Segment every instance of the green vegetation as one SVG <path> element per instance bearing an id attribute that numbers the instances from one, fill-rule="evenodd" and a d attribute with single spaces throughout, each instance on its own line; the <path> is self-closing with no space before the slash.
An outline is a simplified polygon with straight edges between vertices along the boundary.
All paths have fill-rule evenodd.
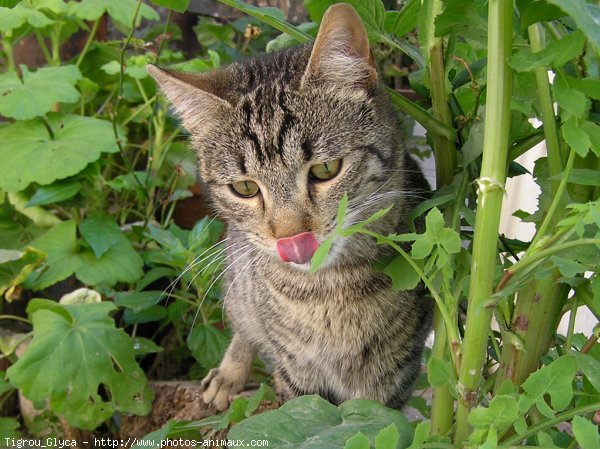
<path id="1" fill-rule="evenodd" d="M 425 215 L 425 229 L 401 235 L 377 235 L 366 226 L 387 212 L 383 209 L 366 222 L 343 228 L 346 201 L 340 204 L 336 237 L 362 232 L 395 249 L 398 255 L 377 267 L 391 277 L 397 289 L 410 289 L 423 281 L 436 302 L 435 341 L 411 404 L 425 419 L 412 425 L 396 412 L 369 401 L 351 401 L 336 407 L 314 396 L 298 398 L 277 409 L 253 416 L 261 400 L 274 397 L 264 385 L 253 398 L 235 400 L 226 414 L 191 423 L 171 423 L 146 438 L 212 435 L 231 426 L 230 439 L 268 439 L 271 447 L 337 447 L 351 449 L 483 447 L 487 449 L 525 446 L 599 449 L 598 430 L 590 418 L 600 407 L 600 351 L 598 326 L 591 336 L 574 332 L 575 315 L 585 307 L 600 321 L 600 9 L 595 1 L 575 0 L 406 0 L 398 10 L 386 9 L 382 0 L 350 1 L 364 20 L 384 79 L 401 78 L 425 99 L 414 103 L 389 89 L 395 106 L 424 126 L 436 160 L 438 191 L 408 218 Z M 153 399 L 145 377 L 156 377 L 157 360 L 168 357 L 184 370 L 171 374 L 199 379 L 218 362 L 227 343 L 227 333 L 214 324 L 222 322 L 219 282 L 225 242 L 217 244 L 224 228 L 218 220 L 203 218 L 188 232 L 172 221 L 177 202 L 191 195 L 189 188 L 196 180 L 194 155 L 188 151 L 181 128 L 159 97 L 144 68 L 148 62 L 191 71 L 206 71 L 243 56 L 309 41 L 318 29 L 312 22 L 294 27 L 277 8 L 257 8 L 238 0 L 220 0 L 250 15 L 225 24 L 203 18 L 195 29 L 203 48 L 201 57 L 187 61 L 173 45 L 180 35 L 169 16 L 160 23 L 154 7 L 136 0 L 81 1 L 11 0 L 0 2 L 2 72 L 0 81 L 0 165 L 0 320 L 31 324 L 32 332 L 0 339 L 0 350 L 13 364 L 0 379 L 0 405 L 17 389 L 47 410 L 36 419 L 55 432 L 57 415 L 73 426 L 110 434 L 114 413 L 147 413 Z M 536 213 L 517 212 L 519 219 L 536 224 L 533 241 L 517 241 L 497 234 L 506 178 L 525 172 L 515 159 L 545 138 L 549 154 L 537 161 L 533 175 L 542 192 Z M 40 69 L 15 65 L 14 48 L 26 38 L 35 38 L 47 63 Z M 61 59 L 61 46 L 80 29 L 87 38 L 73 59 Z M 118 40 L 98 40 L 97 35 L 105 12 L 123 36 Z M 318 23 L 332 0 L 304 0 L 311 21 Z M 12 418 L 0 418 L 0 437 L 20 435 L 19 424 Z M 568 335 L 557 335 L 558 320 L 571 311 Z M 186 0 L 156 0 L 156 4 L 184 11 Z M 2 311 L 27 301 L 27 318 Z M 330 246 L 331 239 L 312 258 L 316 270 Z M 429 385 L 434 395 L 430 405 L 420 395 Z M 14 350 L 25 340 L 29 347 L 18 360 Z M 415 68 L 410 74 L 396 63 L 400 57 Z M 534 117 L 544 122 L 537 130 L 529 121 Z M 252 25 L 261 33 L 244 33 Z"/>

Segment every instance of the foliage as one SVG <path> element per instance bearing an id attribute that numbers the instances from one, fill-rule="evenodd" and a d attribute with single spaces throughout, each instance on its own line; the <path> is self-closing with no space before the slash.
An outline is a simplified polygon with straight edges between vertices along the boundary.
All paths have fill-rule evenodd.
<path id="1" fill-rule="evenodd" d="M 573 323 L 578 310 L 585 307 L 600 320 L 600 106 L 598 5 L 586 0 L 517 0 L 513 2 L 474 0 L 405 0 L 392 10 L 381 1 L 349 1 L 361 15 L 386 82 L 401 78 L 425 99 L 413 103 L 389 89 L 393 104 L 425 127 L 436 160 L 437 192 L 410 215 L 409 222 L 424 214 L 424 224 L 404 234 L 378 235 L 368 225 L 390 211 L 381 210 L 364 222 L 345 227 L 346 196 L 340 204 L 336 229 L 313 256 L 312 270 L 324 263 L 334 238 L 361 233 L 393 248 L 398 255 L 377 265 L 400 291 L 424 283 L 436 303 L 435 342 L 427 362 L 428 377 L 417 389 L 433 388 L 431 406 L 418 395 L 410 402 L 427 418 L 412 428 L 399 413 L 369 401 L 353 400 L 336 407 L 314 396 L 301 397 L 273 411 L 253 416 L 262 400 L 274 397 L 264 385 L 252 399 L 237 398 L 226 413 L 195 423 L 170 423 L 146 439 L 187 435 L 199 440 L 208 428 L 222 432 L 230 426 L 229 439 L 267 438 L 271 447 L 417 448 L 428 447 L 598 447 L 598 433 L 590 418 L 600 406 L 600 352 L 595 335 L 575 335 Z M 0 113 L 5 119 L 0 125 L 0 311 L 27 300 L 28 317 L 0 315 L 32 324 L 32 331 L 17 341 L 0 336 L 0 350 L 13 364 L 0 378 L 0 405 L 15 388 L 73 426 L 109 432 L 107 421 L 115 413 L 146 413 L 152 398 L 145 379 L 155 377 L 164 358 L 182 369 L 175 374 L 200 378 L 221 359 L 229 335 L 218 324 L 222 319 L 218 282 L 224 261 L 223 224 L 206 217 L 186 231 L 173 222 L 175 208 L 196 181 L 195 160 L 179 124 L 159 98 L 145 70 L 147 62 L 199 73 L 244 56 L 310 41 L 325 10 L 336 0 L 304 0 L 311 21 L 293 26 L 277 8 L 260 8 L 238 0 L 220 0 L 250 16 L 226 23 L 203 17 L 194 30 L 203 48 L 199 57 L 187 61 L 173 44 L 180 34 L 171 23 L 171 10 L 184 11 L 188 0 L 153 0 L 169 14 L 162 24 L 154 6 L 136 0 L 66 1 L 23 0 L 2 3 L 0 10 Z M 535 224 L 536 234 L 528 243 L 497 235 L 506 177 L 526 172 L 515 160 L 545 138 L 549 154 L 537 161 L 533 175 L 541 190 L 538 211 L 516 213 L 522 221 Z M 47 63 L 38 69 L 15 64 L 14 49 L 25 39 L 35 39 Z M 77 56 L 66 59 L 60 50 L 78 30 L 86 39 Z M 98 40 L 99 25 L 108 19 L 121 34 L 117 41 Z M 13 418 L 0 418 L 1 435 L 18 436 L 18 424 Z M 567 336 L 555 335 L 559 320 L 566 311 L 572 312 Z M 14 352 L 22 340 L 29 347 L 18 360 Z M 411 74 L 396 63 L 412 64 Z M 532 126 L 532 118 L 543 122 L 541 129 Z M 499 330 L 490 329 L 493 316 Z"/>

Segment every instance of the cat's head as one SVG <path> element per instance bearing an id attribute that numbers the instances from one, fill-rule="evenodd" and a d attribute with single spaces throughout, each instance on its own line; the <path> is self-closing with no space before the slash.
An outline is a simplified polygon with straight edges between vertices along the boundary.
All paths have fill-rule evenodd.
<path id="1" fill-rule="evenodd" d="M 215 206 L 233 229 L 244 234 L 260 250 L 282 260 L 304 264 L 309 261 L 317 245 L 327 238 L 335 227 L 339 201 L 346 191 L 350 199 L 346 225 L 358 221 L 395 202 L 396 206 L 389 216 L 374 226 L 384 232 L 393 232 L 402 206 L 403 170 L 404 159 L 398 123 L 390 108 L 386 94 L 379 82 L 364 26 L 356 12 L 349 5 L 339 4 L 331 7 L 325 14 L 315 43 L 282 51 L 201 75 L 178 73 L 150 66 L 148 70 L 157 81 L 181 118 L 198 153 L 201 176 L 208 187 Z M 346 263 L 371 256 L 376 250 L 369 239 L 355 238 L 353 246 L 339 239 L 335 243 L 327 264 Z"/>

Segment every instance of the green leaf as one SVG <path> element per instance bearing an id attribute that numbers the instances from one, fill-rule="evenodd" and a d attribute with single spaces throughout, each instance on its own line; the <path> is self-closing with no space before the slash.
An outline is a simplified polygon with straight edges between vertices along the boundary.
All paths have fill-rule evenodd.
<path id="1" fill-rule="evenodd" d="M 342 229 L 343 225 L 346 215 L 348 203 L 348 195 L 349 194 L 345 193 L 344 194 L 340 201 L 338 208 L 338 212 L 336 218 L 336 228 L 338 231 Z"/>
<path id="2" fill-rule="evenodd" d="M 121 329 L 116 328 L 113 319 L 107 315 L 116 308 L 112 303 L 103 303 L 61 306 L 72 316 L 72 322 L 51 310 L 38 310 L 33 315 L 34 337 L 24 354 L 7 372 L 10 382 L 22 391 L 25 396 L 35 402 L 49 401 L 50 408 L 56 413 L 63 416 L 71 426 L 87 429 L 93 429 L 110 417 L 116 411 L 127 413 L 144 414 L 150 410 L 152 395 L 143 372 L 136 363 L 131 338 Z"/>
<path id="3" fill-rule="evenodd" d="M 14 288 L 25 281 L 31 272 L 40 265 L 45 258 L 45 254 L 32 248 L 28 248 L 23 251 L 0 249 L 0 297 L 8 291 L 6 298 L 10 300 L 11 293 Z"/>
<path id="4" fill-rule="evenodd" d="M 265 401 L 274 402 L 277 400 L 276 396 L 273 390 L 267 384 L 261 383 L 259 388 L 248 400 L 245 412 L 245 416 L 248 417 L 254 413 L 258 408 L 263 400 Z"/>
<path id="5" fill-rule="evenodd" d="M 559 103 L 560 107 L 576 117 L 582 119 L 587 117 L 590 106 L 590 101 L 584 93 L 574 88 L 569 85 L 567 79 L 559 74 L 555 77 L 554 84 L 554 92 L 556 101 Z"/>
<path id="6" fill-rule="evenodd" d="M 96 258 L 100 258 L 104 254 L 121 240 L 123 234 L 113 219 L 103 214 L 94 214 L 85 218 L 83 222 L 79 224 L 79 229 L 82 236 L 90 246 L 94 252 Z"/>
<path id="7" fill-rule="evenodd" d="M 430 429 L 431 425 L 430 421 L 422 421 L 417 424 L 414 433 L 414 437 L 412 442 L 408 449 L 412 449 L 420 446 L 428 440 L 430 433 Z"/>
<path id="8" fill-rule="evenodd" d="M 272 7 L 258 7 L 247 3 L 241 0 L 218 0 L 222 3 L 245 13 L 260 20 L 276 29 L 293 37 L 301 43 L 312 41 L 312 37 L 310 35 L 291 24 L 285 21 L 285 15 L 280 9 Z"/>
<path id="9" fill-rule="evenodd" d="M 595 48 L 597 53 L 600 51 L 600 28 L 598 24 L 600 21 L 600 9 L 597 5 L 589 3 L 585 0 L 547 0 L 548 3 L 558 6 L 566 13 L 571 16 L 577 26 L 586 36 L 588 40 Z"/>
<path id="10" fill-rule="evenodd" d="M 381 430 L 375 438 L 375 449 L 395 449 L 399 440 L 400 436 L 398 429 L 395 424 L 390 424 L 389 426 Z"/>
<path id="11" fill-rule="evenodd" d="M 496 394 L 489 403 L 488 407 L 478 407 L 469 412 L 468 421 L 473 427 L 478 428 L 488 429 L 493 427 L 500 432 L 513 424 L 518 419 L 520 414 L 517 402 L 517 397 L 513 394 Z"/>
<path id="12" fill-rule="evenodd" d="M 400 38 L 411 32 L 417 25 L 421 4 L 420 0 L 409 0 L 400 11 L 386 11 L 385 16 L 385 30 L 399 38 Z"/>
<path id="13" fill-rule="evenodd" d="M 77 182 L 68 181 L 66 182 L 56 182 L 50 185 L 42 186 L 36 190 L 36 193 L 31 197 L 27 203 L 27 207 L 54 204 L 71 198 L 79 192 L 81 188 L 81 184 Z"/>
<path id="14" fill-rule="evenodd" d="M 202 249 L 208 248 L 215 244 L 223 234 L 224 230 L 224 223 L 212 217 L 204 217 L 194 225 L 189 236 L 188 248 L 192 253 L 197 254 Z"/>
<path id="15" fill-rule="evenodd" d="M 428 378 L 432 387 L 440 387 L 445 386 L 449 388 L 453 397 L 457 398 L 458 394 L 456 388 L 457 379 L 452 367 L 451 362 L 446 360 L 443 360 L 437 357 L 431 357 L 428 362 L 427 366 L 428 370 Z"/>
<path id="16" fill-rule="evenodd" d="M 28 6 L 26 2 L 21 2 L 13 8 L 0 7 L 0 32 L 6 33 L 21 27 L 23 24 L 27 23 L 35 28 L 43 28 L 55 22 L 41 12 Z"/>
<path id="17" fill-rule="evenodd" d="M 0 76 L 0 115 L 21 120 L 26 120 L 45 114 L 51 110 L 54 104 L 58 102 L 71 103 L 78 101 L 80 97 L 79 91 L 74 86 L 82 77 L 78 68 L 73 65 L 58 67 L 49 67 L 41 68 L 34 72 L 30 72 L 25 66 L 21 64 L 22 76 L 22 81 L 15 72 L 10 71 Z"/>
<path id="18" fill-rule="evenodd" d="M 190 333 L 187 340 L 187 344 L 193 356 L 203 368 L 211 368 L 218 365 L 224 354 L 228 344 L 229 340 L 224 332 L 218 329 L 214 325 L 208 324 L 196 324 Z"/>
<path id="19" fill-rule="evenodd" d="M 311 264 L 310 271 L 314 273 L 317 271 L 324 262 L 328 255 L 332 246 L 334 239 L 331 235 L 329 238 L 322 242 L 313 255 L 311 260 Z"/>
<path id="20" fill-rule="evenodd" d="M 99 18 L 106 12 L 115 20 L 125 27 L 130 28 L 137 5 L 137 0 L 83 0 L 80 2 L 69 2 L 69 12 L 79 18 L 92 21 Z M 137 27 L 143 18 L 150 20 L 159 20 L 160 18 L 156 11 L 142 2 L 136 22 Z"/>
<path id="21" fill-rule="evenodd" d="M 139 292 L 120 292 L 116 293 L 115 304 L 119 306 L 128 308 L 136 312 L 138 312 L 156 305 L 164 297 L 162 291 L 141 291 Z"/>
<path id="22" fill-rule="evenodd" d="M 568 145 L 581 157 L 585 157 L 589 151 L 592 145 L 590 137 L 579 124 L 583 120 L 579 120 L 575 117 L 570 117 L 562 124 L 561 129 L 562 135 Z"/>
<path id="23" fill-rule="evenodd" d="M 119 241 L 98 259 L 88 248 L 77 252 L 76 233 L 76 224 L 71 221 L 66 221 L 55 226 L 30 244 L 31 246 L 47 253 L 47 268 L 34 283 L 33 288 L 43 289 L 73 274 L 84 283 L 91 285 L 102 285 L 111 286 L 119 282 L 134 282 L 143 275 L 142 269 L 143 261 L 124 235 L 120 235 Z"/>
<path id="24" fill-rule="evenodd" d="M 580 416 L 575 416 L 572 421 L 572 429 L 576 439 L 582 449 L 600 449 L 600 440 L 598 434 L 598 427 L 588 420 Z"/>
<path id="25" fill-rule="evenodd" d="M 22 121 L 0 128 L 0 169 L 4 175 L 0 177 L 0 188 L 10 192 L 21 191 L 33 182 L 44 185 L 75 174 L 84 169 L 86 165 L 98 159 L 103 152 L 113 153 L 118 151 L 111 122 L 103 120 L 75 115 L 64 115 L 52 113 L 48 115 L 48 120 L 53 136 L 49 134 L 48 130 L 41 120 Z"/>
<path id="26" fill-rule="evenodd" d="M 596 389 L 596 390 L 600 391 L 600 362 L 591 356 L 587 354 L 576 352 L 575 355 L 580 369 L 588 380 Z M 596 281 L 596 285 L 600 286 L 600 282 Z"/>
<path id="27" fill-rule="evenodd" d="M 408 261 L 400 253 L 382 267 L 377 267 L 376 270 L 384 273 L 391 278 L 393 289 L 401 291 L 414 289 L 418 284 L 421 279 L 419 275 Z"/>
<path id="28" fill-rule="evenodd" d="M 432 253 L 434 247 L 442 248 L 446 253 L 459 253 L 461 242 L 459 234 L 455 231 L 449 228 L 445 228 L 443 216 L 436 206 L 426 215 L 426 232 L 417 238 L 412 247 L 412 256 L 416 259 L 423 259 Z"/>
<path id="29" fill-rule="evenodd" d="M 159 346 L 149 339 L 141 337 L 133 337 L 133 347 L 136 356 L 140 356 L 149 354 L 154 353 L 162 352 L 163 348 Z"/>
<path id="30" fill-rule="evenodd" d="M 520 72 L 531 71 L 539 67 L 552 67 L 559 68 L 569 61 L 577 57 L 583 50 L 585 43 L 585 37 L 579 30 L 558 40 L 552 42 L 540 52 L 533 53 L 529 50 L 522 50 L 516 53 L 507 60 L 512 68 Z"/>
<path id="31" fill-rule="evenodd" d="M 180 13 L 184 13 L 187 9 L 190 2 L 190 0 L 151 0 L 154 4 L 165 7 L 171 9 Z"/>
<path id="32" fill-rule="evenodd" d="M 344 449 L 371 449 L 370 443 L 368 437 L 361 432 L 358 432 L 357 434 L 347 440 L 344 446 Z"/>
<path id="33" fill-rule="evenodd" d="M 573 392 L 572 381 L 578 369 L 577 362 L 574 357 L 566 356 L 562 356 L 554 361 L 549 365 L 542 368 L 531 374 L 523 384 L 522 386 L 524 393 L 520 398 L 518 404 L 519 410 L 523 413 L 529 410 L 534 404 L 542 414 L 547 417 L 554 417 L 554 412 L 550 408 L 544 398 L 547 393 L 550 397 L 552 408 L 556 411 L 560 411 L 566 408 L 569 404 L 573 396 Z"/>
<path id="34" fill-rule="evenodd" d="M 18 439 L 22 437 L 21 433 L 18 430 L 20 425 L 17 419 L 13 418 L 4 417 L 0 417 L 0 438 L 2 438 L 2 441 L 5 442 L 5 439 L 12 438 Z M 0 18 L 2 13 L 0 10 Z"/>
<path id="35" fill-rule="evenodd" d="M 570 173 L 568 181 L 571 183 L 582 185 L 596 186 L 600 185 L 600 174 L 597 170 L 583 169 L 572 169 Z M 558 180 L 562 179 L 563 174 L 561 174 L 551 177 L 550 180 Z"/>
<path id="36" fill-rule="evenodd" d="M 390 409 L 377 402 L 360 399 L 349 400 L 337 407 L 315 395 L 298 397 L 288 402 L 278 409 L 263 413 L 246 419 L 232 428 L 227 437 L 231 440 L 250 440 L 255 439 L 268 440 L 268 447 L 315 449 L 340 447 L 340 443 L 353 437 L 360 431 L 372 442 L 382 429 L 393 423 L 399 431 L 399 441 L 396 447 L 400 449 L 408 447 L 412 439 L 412 429 L 405 416 L 399 411 Z"/>
<path id="37" fill-rule="evenodd" d="M 554 5 L 549 4 L 544 1 L 534 1 L 532 2 L 527 2 L 527 5 L 521 13 L 521 26 L 524 31 L 529 26 L 535 23 L 542 22 L 549 22 L 565 16 L 561 9 Z"/>

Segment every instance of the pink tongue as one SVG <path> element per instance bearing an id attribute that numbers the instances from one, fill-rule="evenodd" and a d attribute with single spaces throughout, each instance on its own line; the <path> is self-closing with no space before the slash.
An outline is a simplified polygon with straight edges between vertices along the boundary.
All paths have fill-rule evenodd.
<path id="1" fill-rule="evenodd" d="M 318 246 L 317 240 L 312 232 L 305 232 L 295 236 L 286 238 L 281 238 L 277 240 L 277 251 L 282 261 L 287 262 L 293 262 L 299 264 L 304 264 L 310 261 Z"/>

